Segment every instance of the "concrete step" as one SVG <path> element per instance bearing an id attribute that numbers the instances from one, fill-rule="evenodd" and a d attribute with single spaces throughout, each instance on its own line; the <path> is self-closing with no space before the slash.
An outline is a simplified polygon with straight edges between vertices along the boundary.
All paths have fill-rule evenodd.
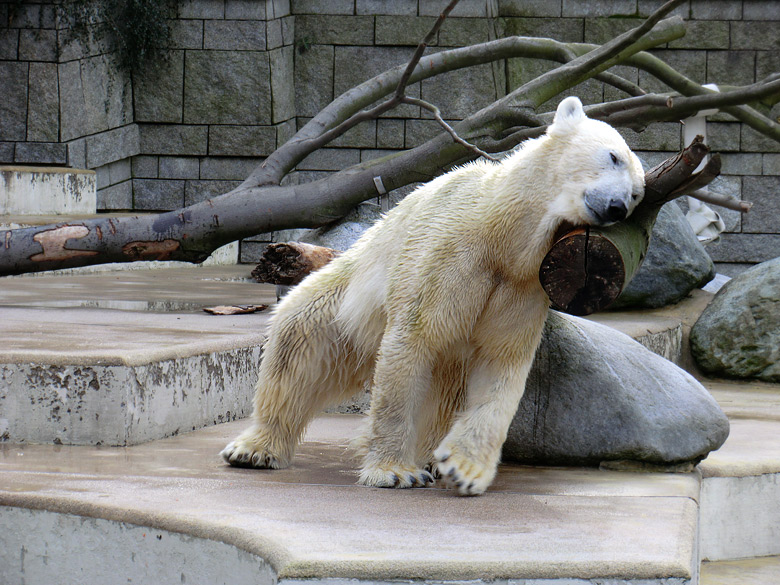
<path id="1" fill-rule="evenodd" d="M 275 299 L 273 287 L 248 282 L 249 267 L 178 269 L 102 274 L 3 279 L 0 289 L 0 331 L 5 342 L 0 347 L 0 439 L 8 441 L 71 444 L 130 445 L 249 415 L 267 317 L 266 313 L 219 317 L 202 312 L 203 307 L 226 304 L 271 304 Z"/>
<path id="2" fill-rule="evenodd" d="M 138 582 L 140 568 L 191 582 L 201 582 L 188 566 L 207 550 L 212 564 L 232 568 L 228 583 L 264 583 L 332 580 L 372 583 L 401 579 L 425 582 L 520 579 L 529 584 L 582 583 L 691 583 L 697 571 L 696 540 L 699 479 L 695 474 L 627 474 L 586 469 L 527 468 L 515 465 L 502 466 L 496 482 L 484 497 L 464 499 L 438 488 L 397 491 L 356 486 L 357 462 L 346 446 L 364 417 L 357 415 L 327 415 L 314 422 L 291 468 L 274 473 L 225 467 L 217 458 L 220 448 L 246 425 L 242 422 L 225 424 L 144 445 L 117 449 L 34 445 L 1 447 L 0 459 L 0 525 L 16 527 L 0 552 L 0 582 L 20 582 L 31 574 L 61 579 L 81 566 L 100 566 L 99 558 L 120 559 L 110 569 Z M 74 563 L 65 547 L 56 545 L 63 533 L 73 534 L 73 548 L 86 553 Z M 146 550 L 150 542 L 162 551 L 130 562 L 130 551 Z M 255 573 L 245 582 L 231 573 L 236 564 L 242 576 L 253 566 Z"/>
<path id="3" fill-rule="evenodd" d="M 780 384 L 738 383 L 726 381 L 704 381 L 706 385 L 730 419 L 731 430 L 728 440 L 718 451 L 712 453 L 699 466 L 703 480 L 701 495 L 701 527 L 700 553 L 703 560 L 718 561 L 780 554 Z"/>
<path id="4" fill-rule="evenodd" d="M 124 448 L 3 444 L 0 448 L 0 522 L 6 546 L 0 548 L 0 583 L 76 582 L 83 567 L 106 567 L 99 559 L 112 558 L 111 569 L 99 568 L 94 582 L 142 581 L 160 575 L 156 582 L 263 583 L 339 582 L 374 583 L 401 579 L 428 583 L 500 581 L 529 585 L 642 584 L 713 585 L 699 576 L 699 550 L 705 559 L 719 560 L 715 554 L 750 556 L 767 551 L 780 555 L 777 535 L 780 470 L 777 457 L 780 432 L 779 387 L 721 384 L 713 388 L 714 395 L 744 415 L 750 409 L 762 412 L 762 419 L 735 419 L 732 435 L 722 449 L 700 465 L 700 472 L 681 474 L 621 472 L 582 468 L 501 466 L 496 481 L 484 496 L 465 500 L 439 488 L 396 491 L 356 486 L 358 463 L 348 446 L 364 419 L 363 415 L 324 415 L 313 422 L 291 468 L 275 472 L 228 468 L 218 458 L 219 449 L 245 427 L 246 421 L 221 424 L 179 436 Z M 759 576 L 775 567 L 771 561 L 704 564 L 703 578 L 726 573 L 728 567 L 751 566 Z M 731 481 L 725 501 L 712 481 Z M 229 578 L 214 568 L 231 566 Z M 64 547 L 61 534 L 71 535 Z"/>
<path id="5" fill-rule="evenodd" d="M 10 214 L 41 214 L 94 213 L 97 207 L 96 186 L 96 171 L 57 167 L 2 166 L 0 168 L 0 216 Z"/>

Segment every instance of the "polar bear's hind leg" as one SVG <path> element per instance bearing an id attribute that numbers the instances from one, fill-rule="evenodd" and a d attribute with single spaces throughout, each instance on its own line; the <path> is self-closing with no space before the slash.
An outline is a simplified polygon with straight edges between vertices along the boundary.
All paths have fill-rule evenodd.
<path id="1" fill-rule="evenodd" d="M 370 378 L 373 368 L 373 361 L 362 359 L 354 349 L 352 337 L 344 334 L 335 318 L 345 287 L 333 286 L 312 294 L 317 289 L 313 287 L 291 292 L 292 296 L 280 305 L 274 319 L 264 351 L 254 401 L 253 425 L 221 451 L 222 458 L 232 466 L 277 469 L 286 467 L 290 464 L 297 446 L 310 420 L 330 404 L 336 403 L 359 392 Z"/>

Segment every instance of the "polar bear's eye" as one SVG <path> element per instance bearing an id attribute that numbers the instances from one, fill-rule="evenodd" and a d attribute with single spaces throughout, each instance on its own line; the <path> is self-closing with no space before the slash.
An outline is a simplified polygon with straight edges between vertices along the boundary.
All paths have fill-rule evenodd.
<path id="1" fill-rule="evenodd" d="M 618 158 L 615 154 L 611 152 L 610 155 L 613 164 L 618 164 Z"/>

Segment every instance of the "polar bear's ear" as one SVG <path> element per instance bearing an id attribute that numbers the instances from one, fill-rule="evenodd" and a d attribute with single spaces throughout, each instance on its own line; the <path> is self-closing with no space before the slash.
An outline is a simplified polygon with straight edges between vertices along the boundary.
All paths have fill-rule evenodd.
<path id="1" fill-rule="evenodd" d="M 548 129 L 548 134 L 552 136 L 562 136 L 572 131 L 586 116 L 581 101 L 576 97 L 572 96 L 563 100 L 558 107 L 552 124 Z"/>

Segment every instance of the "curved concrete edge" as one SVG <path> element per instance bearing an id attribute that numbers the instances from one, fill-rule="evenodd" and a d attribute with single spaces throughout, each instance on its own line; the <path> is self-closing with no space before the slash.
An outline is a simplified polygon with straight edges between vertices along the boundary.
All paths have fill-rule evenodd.
<path id="1" fill-rule="evenodd" d="M 252 530 L 223 525 L 218 518 L 208 521 L 180 516 L 174 513 L 152 513 L 124 508 L 81 503 L 59 498 L 0 493 L 0 526 L 15 526 L 17 530 L 4 530 L 4 546 L 0 548 L 0 583 L 25 582 L 23 573 L 15 573 L 13 567 L 30 567 L 30 555 L 38 560 L 37 569 L 52 571 L 48 576 L 37 573 L 28 583 L 77 582 L 82 570 L 108 558 L 121 563 L 110 570 L 109 576 L 131 576 L 134 567 L 126 558 L 132 554 L 131 563 L 141 562 L 142 575 L 162 575 L 153 582 L 172 582 L 163 577 L 172 570 L 171 577 L 199 570 L 201 556 L 214 565 L 224 558 L 223 567 L 231 567 L 229 576 L 214 580 L 199 577 L 186 582 L 275 584 L 301 585 L 314 582 L 374 585 L 402 581 L 430 583 L 469 583 L 510 581 L 514 585 L 577 585 L 688 585 L 697 583 L 698 561 L 695 545 L 697 506 L 689 505 L 679 538 L 692 544 L 680 550 L 677 558 L 665 561 L 632 559 L 612 562 L 607 571 L 602 563 L 571 560 L 541 560 L 530 567 L 528 562 L 499 561 L 483 562 L 432 559 L 418 562 L 352 557 L 348 554 L 341 558 L 316 560 L 299 558 L 278 544 L 273 537 L 264 537 Z M 159 542 L 157 548 L 146 558 L 142 543 L 153 537 Z M 63 534 L 73 535 L 65 545 L 59 536 Z M 237 570 L 233 572 L 232 558 L 237 562 Z M 116 580 L 107 579 L 99 582 L 112 583 Z"/>
<path id="2" fill-rule="evenodd" d="M 395 585 L 398 580 L 320 577 L 302 578 L 279 577 L 273 568 L 264 558 L 246 550 L 246 546 L 237 543 L 192 536 L 158 527 L 29 508 L 0 507 L 0 524 L 11 526 L 25 526 L 26 531 L 11 531 L 4 539 L 4 547 L 0 548 L 0 580 L 4 583 L 46 583 L 81 582 L 88 570 L 91 582 L 112 583 L 126 582 L 195 583 L 242 585 L 309 585 L 313 583 L 328 585 Z M 567 577 L 508 579 L 492 579 L 486 573 L 465 582 L 475 585 L 487 582 L 496 585 L 687 585 L 696 582 L 684 577 L 638 579 L 615 577 Z M 415 576 L 414 567 L 399 578 L 406 582 L 437 584 L 464 582 L 459 576 L 437 579 Z M 74 535 L 67 542 L 60 539 L 62 533 Z"/>
<path id="3" fill-rule="evenodd" d="M 633 579 L 613 578 L 606 578 L 584 579 L 563 577 L 565 578 L 495 579 L 490 579 L 477 578 L 466 581 L 459 581 L 465 585 L 616 585 L 691 585 L 696 582 L 686 578 Z M 337 578 L 315 579 L 285 579 L 278 580 L 278 585 L 347 585 L 398 585 L 398 581 L 382 580 L 341 579 Z M 450 585 L 455 582 L 448 580 L 415 580 L 405 579 L 404 582 L 425 585 Z"/>
<path id="4" fill-rule="evenodd" d="M 89 573 L 89 582 L 106 584 L 123 582 L 154 583 L 196 583 L 248 585 L 273 585 L 277 582 L 276 573 L 264 558 L 250 552 L 243 536 L 227 534 L 215 539 L 190 536 L 186 531 L 174 531 L 149 524 L 138 524 L 86 515 L 63 513 L 47 508 L 0 507 L 0 525 L 22 527 L 26 530 L 5 530 L 0 555 L 0 583 L 84 583 L 85 573 Z M 65 534 L 73 535 L 67 541 L 60 537 Z"/>
<path id="5" fill-rule="evenodd" d="M 75 366 L 88 367 L 92 366 L 113 367 L 142 367 L 157 363 L 194 358 L 206 355 L 224 353 L 235 350 L 238 344 L 233 340 L 228 339 L 222 341 L 196 342 L 177 348 L 138 350 L 128 353 L 120 353 L 116 351 L 86 350 L 75 354 L 70 351 L 55 351 L 37 352 L 33 350 L 20 351 L 8 350 L 2 352 L 2 364 L 39 364 L 45 367 L 53 366 L 60 367 Z M 262 347 L 268 338 L 263 333 L 258 335 L 243 337 L 240 348 L 251 347 Z"/>
<path id="6" fill-rule="evenodd" d="M 221 524 L 218 518 L 208 521 L 172 512 L 147 511 L 129 507 L 81 502 L 74 499 L 28 494 L 11 494 L 0 491 L 0 516 L 8 510 L 25 510 L 107 522 L 118 525 L 142 527 L 152 530 L 163 531 L 189 538 L 218 542 L 235 548 L 262 559 L 275 573 L 294 559 L 291 553 L 276 542 L 273 538 L 260 535 L 250 529 Z"/>
<path id="7" fill-rule="evenodd" d="M 0 510 L 24 508 L 142 527 L 228 544 L 267 562 L 279 580 L 352 580 L 368 584 L 401 580 L 436 583 L 508 580 L 515 583 L 603 583 L 693 584 L 698 566 L 698 474 L 627 474 L 575 468 L 533 468 L 503 464 L 493 487 L 481 498 L 460 498 L 443 489 L 387 490 L 355 486 L 358 462 L 347 446 L 363 417 L 327 415 L 315 421 L 290 468 L 271 472 L 230 468 L 218 460 L 217 452 L 247 423 L 239 422 L 206 428 L 193 433 L 126 448 L 0 444 Z M 12 524 L 14 531 L 35 536 L 37 523 Z M 83 545 L 81 532 L 68 531 L 74 551 Z"/>

